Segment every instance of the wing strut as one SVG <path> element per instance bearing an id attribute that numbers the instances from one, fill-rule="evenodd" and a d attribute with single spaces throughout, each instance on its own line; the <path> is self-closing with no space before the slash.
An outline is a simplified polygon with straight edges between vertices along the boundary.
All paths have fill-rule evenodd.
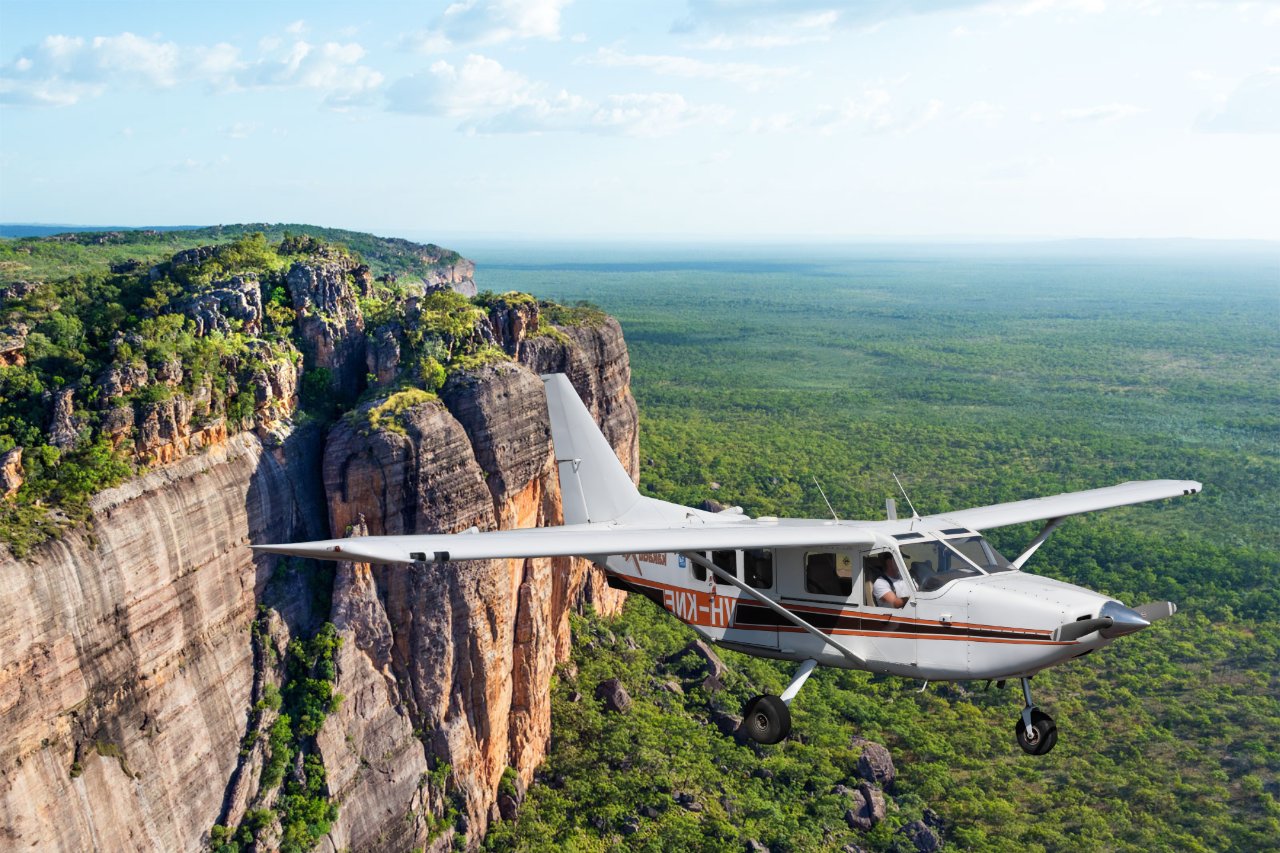
<path id="1" fill-rule="evenodd" d="M 1018 557 L 1012 561 L 1012 566 L 1016 569 L 1020 569 L 1056 529 L 1069 517 L 1067 515 L 1050 519 L 1040 533 Z"/>
<path id="2" fill-rule="evenodd" d="M 867 665 L 865 661 L 828 635 L 823 633 L 790 611 L 721 569 L 695 552 L 679 552 L 688 559 L 710 571 L 723 580 L 731 584 L 771 609 L 792 623 L 831 646 L 859 668 L 867 669 Z"/>

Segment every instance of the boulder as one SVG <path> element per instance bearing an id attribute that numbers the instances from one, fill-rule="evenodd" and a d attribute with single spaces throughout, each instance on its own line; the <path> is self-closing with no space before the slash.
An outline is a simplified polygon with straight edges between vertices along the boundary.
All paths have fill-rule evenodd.
<path id="1" fill-rule="evenodd" d="M 499 794 L 497 801 L 497 806 L 502 819 L 509 822 L 514 822 L 518 816 L 519 804 L 515 797 L 507 793 Z"/>
<path id="2" fill-rule="evenodd" d="M 677 695 L 684 695 L 684 689 L 679 683 L 671 681 L 664 681 L 659 685 L 659 689 Z"/>
<path id="3" fill-rule="evenodd" d="M 716 513 L 722 512 L 727 507 L 717 501 L 709 499 L 706 499 L 697 507 L 704 511 Z"/>
<path id="4" fill-rule="evenodd" d="M 766 768 L 758 768 L 751 773 L 752 777 L 764 780 L 772 780 L 774 777 L 774 772 Z"/>
<path id="5" fill-rule="evenodd" d="M 615 713 L 622 713 L 628 711 L 633 701 L 619 679 L 611 678 L 600 683 L 597 687 L 595 692 L 596 698 L 603 702 L 605 711 Z"/>
<path id="6" fill-rule="evenodd" d="M 896 778 L 896 771 L 890 754 L 887 748 L 880 744 L 868 741 L 862 748 L 862 752 L 858 762 L 858 769 L 860 777 L 870 782 L 874 782 L 884 786 L 892 785 Z"/>
<path id="7" fill-rule="evenodd" d="M 942 849 L 943 842 L 936 832 L 922 821 L 918 820 L 907 824 L 900 828 L 898 832 L 910 839 L 918 853 L 936 853 Z"/>
<path id="8" fill-rule="evenodd" d="M 714 675 L 708 675 L 702 683 L 702 688 L 711 693 L 717 693 L 725 689 L 724 684 Z"/>
<path id="9" fill-rule="evenodd" d="M 863 832 L 869 832 L 875 825 L 884 820 L 886 813 L 885 802 L 880 791 L 864 783 L 857 789 L 849 792 L 851 796 L 851 805 L 845 814 L 846 823 L 853 829 Z"/>
<path id="10" fill-rule="evenodd" d="M 24 473 L 21 466 L 23 447 L 14 447 L 0 455 L 0 491 L 5 499 L 12 497 L 24 483 Z"/>
<path id="11" fill-rule="evenodd" d="M 742 719 L 734 715 L 721 711 L 715 711 L 711 716 L 712 721 L 723 734 L 741 740 L 745 738 L 745 734 L 742 729 Z"/>
<path id="12" fill-rule="evenodd" d="M 691 652 L 703 659 L 703 668 L 707 671 L 708 675 L 718 680 L 727 672 L 727 668 L 709 646 L 703 640 L 693 640 L 674 657 L 678 658 L 683 657 Z"/>

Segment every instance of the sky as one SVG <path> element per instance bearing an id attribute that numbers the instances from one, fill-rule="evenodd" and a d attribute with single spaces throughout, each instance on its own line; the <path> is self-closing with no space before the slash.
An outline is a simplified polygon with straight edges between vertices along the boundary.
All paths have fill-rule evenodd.
<path id="1" fill-rule="evenodd" d="M 0 222 L 134 225 L 300 222 L 389 233 L 545 238 L 776 240 L 1147 238 L 1280 239 L 1280 1 L 1142 0 L 464 0 L 460 2 L 0 2 Z"/>

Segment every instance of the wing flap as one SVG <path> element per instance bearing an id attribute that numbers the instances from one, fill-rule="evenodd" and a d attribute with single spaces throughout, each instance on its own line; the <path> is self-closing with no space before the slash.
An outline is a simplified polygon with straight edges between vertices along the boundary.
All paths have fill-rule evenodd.
<path id="1" fill-rule="evenodd" d="M 291 544 L 250 546 L 258 551 L 301 557 L 374 563 L 414 562 L 413 554 L 421 554 L 429 561 L 606 555 L 638 553 L 801 546 L 870 546 L 876 539 L 869 529 L 837 525 L 794 527 L 741 523 L 721 526 L 704 524 L 656 526 L 588 524 L 477 533 L 362 537 Z"/>
<path id="2" fill-rule="evenodd" d="M 1125 482 L 1116 486 L 938 514 L 929 518 L 955 523 L 977 530 L 1061 517 L 1099 510 L 1198 493 L 1203 485 L 1195 481 L 1167 480 Z"/>

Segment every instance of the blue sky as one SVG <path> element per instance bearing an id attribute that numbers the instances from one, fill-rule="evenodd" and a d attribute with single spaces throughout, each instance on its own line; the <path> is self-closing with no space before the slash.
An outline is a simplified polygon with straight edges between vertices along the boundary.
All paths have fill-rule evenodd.
<path id="1" fill-rule="evenodd" d="M 19 3 L 0 1 L 0 221 L 137 225 L 289 220 L 386 232 L 548 237 L 792 239 L 1127 237 L 1280 238 L 1280 3 L 1163 0 L 649 0 L 473 0 L 459 3 L 319 2 Z"/>

